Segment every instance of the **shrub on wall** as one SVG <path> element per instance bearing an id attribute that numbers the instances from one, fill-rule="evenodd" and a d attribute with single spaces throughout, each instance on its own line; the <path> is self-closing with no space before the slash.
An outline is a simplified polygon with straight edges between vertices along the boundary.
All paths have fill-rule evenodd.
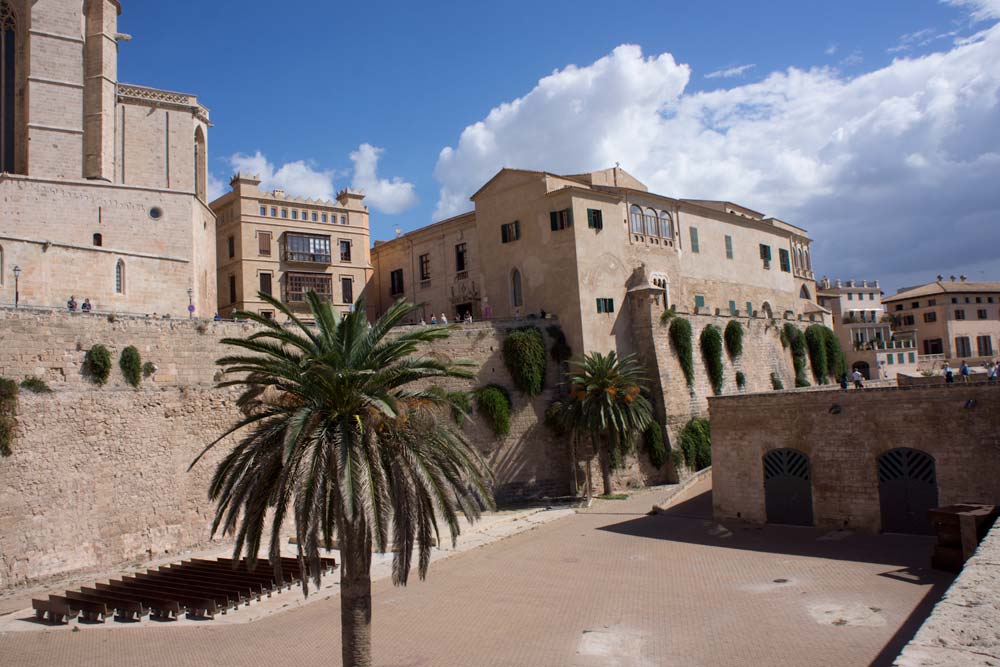
<path id="1" fill-rule="evenodd" d="M 671 306 L 662 313 L 660 317 L 660 321 L 661 325 L 667 325 L 676 315 L 675 306 Z"/>
<path id="2" fill-rule="evenodd" d="M 19 387 L 37 394 L 43 394 L 52 393 L 52 391 L 48 384 L 42 379 L 36 376 L 29 376 L 22 380 Z"/>
<path id="3" fill-rule="evenodd" d="M 730 320 L 724 331 L 725 346 L 730 358 L 734 360 L 741 356 L 742 352 L 743 338 L 743 326 L 736 320 Z"/>
<path id="4" fill-rule="evenodd" d="M 724 366 L 722 354 L 723 342 L 722 335 L 718 327 L 714 325 L 708 325 L 702 331 L 700 338 L 700 345 L 703 358 L 714 393 L 719 396 L 723 392 L 724 374 Z"/>
<path id="5" fill-rule="evenodd" d="M 11 455 L 16 428 L 16 415 L 18 403 L 18 385 L 12 380 L 5 378 L 0 378 L 0 456 L 6 457 Z"/>
<path id="6" fill-rule="evenodd" d="M 119 366 L 126 380 L 131 386 L 136 387 L 140 385 L 142 377 L 142 363 L 139 351 L 133 346 L 125 347 L 120 355 Z"/>
<path id="7" fill-rule="evenodd" d="M 806 374 L 806 366 L 807 348 L 805 337 L 800 330 L 790 323 L 785 323 L 783 330 L 783 335 L 788 341 L 791 349 L 795 374 L 795 387 L 809 387 L 810 383 Z"/>
<path id="8" fill-rule="evenodd" d="M 85 356 L 84 364 L 87 371 L 98 385 L 105 385 L 109 377 L 112 365 L 110 354 L 106 347 L 97 343 L 89 349 Z"/>
<path id="9" fill-rule="evenodd" d="M 546 331 L 553 340 L 552 346 L 550 350 L 550 354 L 553 360 L 559 364 L 566 362 L 572 357 L 572 350 L 568 343 L 564 332 L 560 326 L 555 324 L 547 326 Z"/>
<path id="10" fill-rule="evenodd" d="M 144 377 L 149 377 L 153 375 L 158 371 L 158 367 L 152 362 L 148 361 L 143 363 L 142 368 L 142 373 Z"/>
<path id="11" fill-rule="evenodd" d="M 808 327 L 805 332 L 805 338 L 813 376 L 819 385 L 826 384 L 829 375 L 827 354 L 826 339 L 822 326 L 814 324 Z"/>
<path id="12" fill-rule="evenodd" d="M 771 372 L 771 378 L 772 388 L 775 390 L 783 390 L 784 388 L 783 382 L 780 376 L 777 372 Z"/>
<path id="13" fill-rule="evenodd" d="M 845 357 L 835 332 L 830 327 L 822 326 L 826 351 L 827 368 L 828 374 L 836 380 L 847 372 L 847 366 Z"/>
<path id="14" fill-rule="evenodd" d="M 668 450 L 666 445 L 663 431 L 658 422 L 651 421 L 644 433 L 644 439 L 648 455 L 652 463 L 656 468 L 660 468 L 667 462 L 668 456 Z"/>
<path id="15" fill-rule="evenodd" d="M 737 371 L 735 375 L 736 384 L 739 389 L 745 388 L 746 384 L 746 378 L 745 374 L 741 371 Z"/>
<path id="16" fill-rule="evenodd" d="M 711 465 L 711 437 L 709 420 L 702 418 L 693 418 L 685 425 L 680 434 L 679 441 L 686 465 L 693 470 L 701 470 Z"/>
<path id="17" fill-rule="evenodd" d="M 508 391 L 500 385 L 490 384 L 477 389 L 474 393 L 479 411 L 483 414 L 497 437 L 504 437 L 510 432 L 510 411 L 512 407 L 512 402 Z"/>
<path id="18" fill-rule="evenodd" d="M 505 365 L 513 380 L 515 387 L 529 396 L 535 396 L 541 393 L 543 387 L 546 364 L 546 353 L 541 331 L 535 327 L 524 327 L 513 331 L 507 336 L 503 346 L 503 357 Z"/>
<path id="19" fill-rule="evenodd" d="M 465 417 L 469 414 L 471 407 L 471 400 L 468 392 L 462 391 L 450 391 L 448 394 L 448 399 L 451 406 L 451 415 L 454 422 L 459 426 L 464 425 Z"/>
<path id="20" fill-rule="evenodd" d="M 671 321 L 669 332 L 669 337 L 680 364 L 688 386 L 693 388 L 694 380 L 692 333 L 692 328 L 690 322 L 683 318 L 676 318 Z"/>

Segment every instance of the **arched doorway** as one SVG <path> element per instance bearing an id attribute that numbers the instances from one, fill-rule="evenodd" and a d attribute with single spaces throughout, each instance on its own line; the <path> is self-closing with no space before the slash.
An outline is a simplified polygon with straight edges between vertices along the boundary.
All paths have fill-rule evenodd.
<path id="1" fill-rule="evenodd" d="M 811 465 L 807 455 L 795 449 L 784 448 L 770 451 L 763 458 L 766 515 L 768 523 L 813 526 L 813 511 L 811 485 Z"/>
<path id="2" fill-rule="evenodd" d="M 761 307 L 761 315 L 766 319 L 773 319 L 773 311 L 771 305 L 765 301 Z"/>
<path id="3" fill-rule="evenodd" d="M 882 528 L 882 532 L 929 534 L 934 532 L 927 511 L 938 506 L 938 490 L 936 478 L 936 466 L 934 458 L 925 452 L 909 448 L 897 448 L 888 451 L 879 456 L 877 461 Z"/>
<path id="4" fill-rule="evenodd" d="M 514 269 L 511 274 L 511 304 L 514 309 L 519 308 L 523 306 L 523 299 L 522 280 L 520 271 L 518 269 Z"/>
<path id="5" fill-rule="evenodd" d="M 869 363 L 864 361 L 858 361 L 853 364 L 852 371 L 856 370 L 860 372 L 864 378 L 870 380 L 871 378 L 871 369 Z"/>

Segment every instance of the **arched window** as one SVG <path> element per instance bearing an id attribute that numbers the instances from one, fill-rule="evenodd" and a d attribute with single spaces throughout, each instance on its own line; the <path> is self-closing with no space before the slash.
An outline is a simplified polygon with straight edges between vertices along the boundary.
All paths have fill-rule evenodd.
<path id="1" fill-rule="evenodd" d="M 516 269 L 514 269 L 511 275 L 511 303 L 514 308 L 518 308 L 523 306 L 523 300 L 522 281 L 520 272 Z"/>
<path id="2" fill-rule="evenodd" d="M 761 307 L 761 312 L 763 317 L 767 319 L 773 319 L 773 311 L 771 305 L 765 301 Z"/>
<path id="3" fill-rule="evenodd" d="M 646 209 L 644 213 L 644 219 L 645 235 L 658 236 L 658 220 L 656 212 L 652 209 Z"/>
<path id="4" fill-rule="evenodd" d="M 632 205 L 630 208 L 630 226 L 632 233 L 641 234 L 643 233 L 643 218 L 642 209 L 636 205 Z"/>
<path id="5" fill-rule="evenodd" d="M 3 246 L 0 246 L 0 287 L 4 284 L 5 279 L 4 264 L 4 253 Z"/>
<path id="6" fill-rule="evenodd" d="M 125 265 L 123 260 L 118 260 L 115 269 L 115 294 L 124 294 L 125 292 L 126 284 Z"/>
<path id="7" fill-rule="evenodd" d="M 811 298 L 810 293 L 806 285 L 802 285 L 800 292 L 800 298 L 809 300 Z"/>
<path id="8" fill-rule="evenodd" d="M 15 150 L 14 146 L 15 140 L 16 42 L 17 26 L 16 18 L 11 5 L 4 0 L 0 0 L 0 172 L 15 172 Z"/>
<path id="9" fill-rule="evenodd" d="M 804 266 L 807 271 L 811 271 L 811 261 L 808 249 L 804 250 Z"/>
<path id="10" fill-rule="evenodd" d="M 102 234 L 98 233 L 93 233 L 93 245 L 100 248 L 103 244 L 103 239 Z"/>
<path id="11" fill-rule="evenodd" d="M 206 140 L 204 132 L 201 126 L 198 126 L 195 131 L 195 135 L 194 139 L 195 149 L 194 157 L 195 161 L 195 191 L 197 197 L 205 201 L 207 196 L 206 184 L 207 176 L 207 165 Z"/>
<path id="12" fill-rule="evenodd" d="M 665 238 L 673 238 L 673 227 L 671 215 L 666 211 L 662 211 L 659 213 L 660 231 L 660 235 Z"/>
<path id="13" fill-rule="evenodd" d="M 802 251 L 801 246 L 794 251 L 793 255 L 795 267 L 797 270 L 801 270 L 802 266 Z"/>

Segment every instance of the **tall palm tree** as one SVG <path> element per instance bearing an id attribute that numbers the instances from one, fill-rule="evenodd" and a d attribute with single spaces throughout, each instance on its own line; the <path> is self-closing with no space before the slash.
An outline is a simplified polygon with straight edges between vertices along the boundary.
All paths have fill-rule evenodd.
<path id="1" fill-rule="evenodd" d="M 553 410 L 556 421 L 564 426 L 578 442 L 589 440 L 593 451 L 598 453 L 601 463 L 604 493 L 612 493 L 611 477 L 612 461 L 619 460 L 636 437 L 643 432 L 652 418 L 652 408 L 644 393 L 645 376 L 634 355 L 620 357 L 613 351 L 606 355 L 595 353 L 586 356 L 580 361 L 572 361 L 568 380 L 570 387 L 568 396 L 556 403 Z"/>
<path id="2" fill-rule="evenodd" d="M 449 336 L 447 326 L 421 327 L 388 337 L 389 331 L 417 308 L 399 300 L 369 328 L 363 301 L 341 319 L 312 291 L 306 297 L 315 326 L 306 325 L 282 303 L 264 294 L 259 296 L 291 321 L 285 326 L 253 313 L 239 313 L 262 328 L 245 338 L 226 338 L 222 342 L 242 350 L 218 361 L 230 379 L 219 384 L 244 388 L 237 402 L 245 417 L 208 446 L 199 458 L 231 433 L 242 432 L 241 439 L 217 466 L 208 494 L 217 505 L 212 531 L 235 535 L 234 557 L 255 561 L 266 531 L 270 531 L 269 559 L 279 575 L 280 530 L 290 511 L 294 522 L 305 594 L 311 578 L 318 588 L 321 575 L 321 548 L 331 548 L 336 537 L 341 559 L 341 592 L 342 657 L 344 667 L 371 665 L 371 564 L 373 543 L 380 551 L 394 548 L 393 583 L 405 586 L 410 572 L 413 549 L 417 546 L 419 577 L 425 578 L 439 518 L 448 525 L 453 545 L 460 531 L 458 512 L 473 522 L 484 508 L 493 508 L 492 477 L 480 455 L 441 416 L 459 406 L 452 394 L 428 382 L 438 378 L 471 378 L 465 364 L 448 365 L 417 353 L 420 345 Z"/>

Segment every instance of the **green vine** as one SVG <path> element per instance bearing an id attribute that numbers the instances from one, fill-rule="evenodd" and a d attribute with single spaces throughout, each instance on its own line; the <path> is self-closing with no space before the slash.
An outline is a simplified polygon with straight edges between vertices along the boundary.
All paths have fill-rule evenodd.
<path id="1" fill-rule="evenodd" d="M 813 325 L 808 327 L 805 332 L 805 339 L 807 344 L 809 360 L 812 370 L 813 377 L 818 384 L 826 384 L 828 376 L 828 366 L 827 351 L 825 337 L 822 325 Z"/>
<path id="2" fill-rule="evenodd" d="M 564 332 L 560 326 L 555 324 L 547 326 L 546 331 L 553 340 L 553 343 L 550 349 L 550 354 L 552 358 L 557 364 L 561 364 L 569 360 L 572 355 L 572 350 L 568 343 Z"/>
<path id="3" fill-rule="evenodd" d="M 784 388 L 783 380 L 777 372 L 771 372 L 771 378 L 772 388 L 775 390 L 783 390 Z"/>
<path id="4" fill-rule="evenodd" d="M 104 345 L 96 344 L 89 349 L 85 355 L 84 366 L 97 385 L 103 385 L 107 383 L 110 373 L 112 365 L 110 353 Z"/>
<path id="5" fill-rule="evenodd" d="M 36 376 L 29 376 L 22 380 L 19 387 L 37 394 L 45 394 L 52 393 L 52 390 L 44 380 Z"/>
<path id="6" fill-rule="evenodd" d="M 464 391 L 451 391 L 447 394 L 451 409 L 451 416 L 456 425 L 460 427 L 464 424 L 465 420 L 471 409 L 471 399 L 469 393 Z"/>
<path id="7" fill-rule="evenodd" d="M 660 325 L 666 326 L 676 315 L 676 311 L 675 306 L 670 306 L 661 314 L 660 319 Z"/>
<path id="8" fill-rule="evenodd" d="M 697 471 L 705 468 L 711 465 L 711 437 L 709 420 L 702 418 L 693 418 L 685 425 L 680 434 L 679 439 L 680 449 L 683 453 L 685 463 L 690 468 Z"/>
<path id="9" fill-rule="evenodd" d="M 18 405 L 18 395 L 19 391 L 17 383 L 7 378 L 0 378 L 0 456 L 6 457 L 11 456 L 16 428 L 16 416 Z"/>
<path id="10" fill-rule="evenodd" d="M 651 421 L 644 433 L 644 440 L 646 445 L 647 453 L 653 465 L 659 469 L 667 462 L 668 454 L 663 431 L 658 422 Z"/>
<path id="11" fill-rule="evenodd" d="M 490 384 L 478 389 L 474 392 L 478 408 L 483 414 L 497 437 L 504 437 L 510 432 L 510 411 L 512 407 L 512 402 L 508 391 L 500 385 Z"/>
<path id="12" fill-rule="evenodd" d="M 743 350 L 743 326 L 736 320 L 730 320 L 726 326 L 724 332 L 725 346 L 728 354 L 732 360 L 739 358 Z"/>
<path id="13" fill-rule="evenodd" d="M 139 351 L 133 346 L 129 346 L 124 348 L 120 356 L 119 363 L 120 368 L 127 382 L 133 387 L 137 387 L 141 384 L 142 376 L 142 363 Z"/>
<path id="14" fill-rule="evenodd" d="M 792 354 L 795 373 L 795 387 L 809 387 L 810 383 L 806 374 L 806 368 L 807 346 L 805 337 L 800 330 L 790 323 L 786 323 L 783 329 L 783 333 L 789 342 Z"/>
<path id="15" fill-rule="evenodd" d="M 745 388 L 747 380 L 745 374 L 741 371 L 737 371 L 735 375 L 736 384 L 739 389 Z"/>
<path id="16" fill-rule="evenodd" d="M 546 353 L 541 330 L 531 326 L 513 330 L 507 337 L 503 345 L 503 359 L 516 388 L 529 396 L 538 396 L 543 389 L 546 364 Z"/>
<path id="17" fill-rule="evenodd" d="M 845 357 L 836 334 L 831 328 L 822 325 L 824 340 L 824 344 L 826 348 L 827 370 L 828 375 L 832 377 L 836 380 L 843 376 L 847 371 L 847 366 Z"/>
<path id="18" fill-rule="evenodd" d="M 710 324 L 703 329 L 700 338 L 700 345 L 707 372 L 715 395 L 722 394 L 724 386 L 724 365 L 722 355 L 723 342 L 722 335 L 718 327 Z"/>
<path id="19" fill-rule="evenodd" d="M 670 324 L 669 335 L 671 342 L 686 380 L 688 387 L 693 387 L 694 383 L 693 349 L 692 340 L 692 328 L 690 322 L 683 318 L 674 318 Z"/>

